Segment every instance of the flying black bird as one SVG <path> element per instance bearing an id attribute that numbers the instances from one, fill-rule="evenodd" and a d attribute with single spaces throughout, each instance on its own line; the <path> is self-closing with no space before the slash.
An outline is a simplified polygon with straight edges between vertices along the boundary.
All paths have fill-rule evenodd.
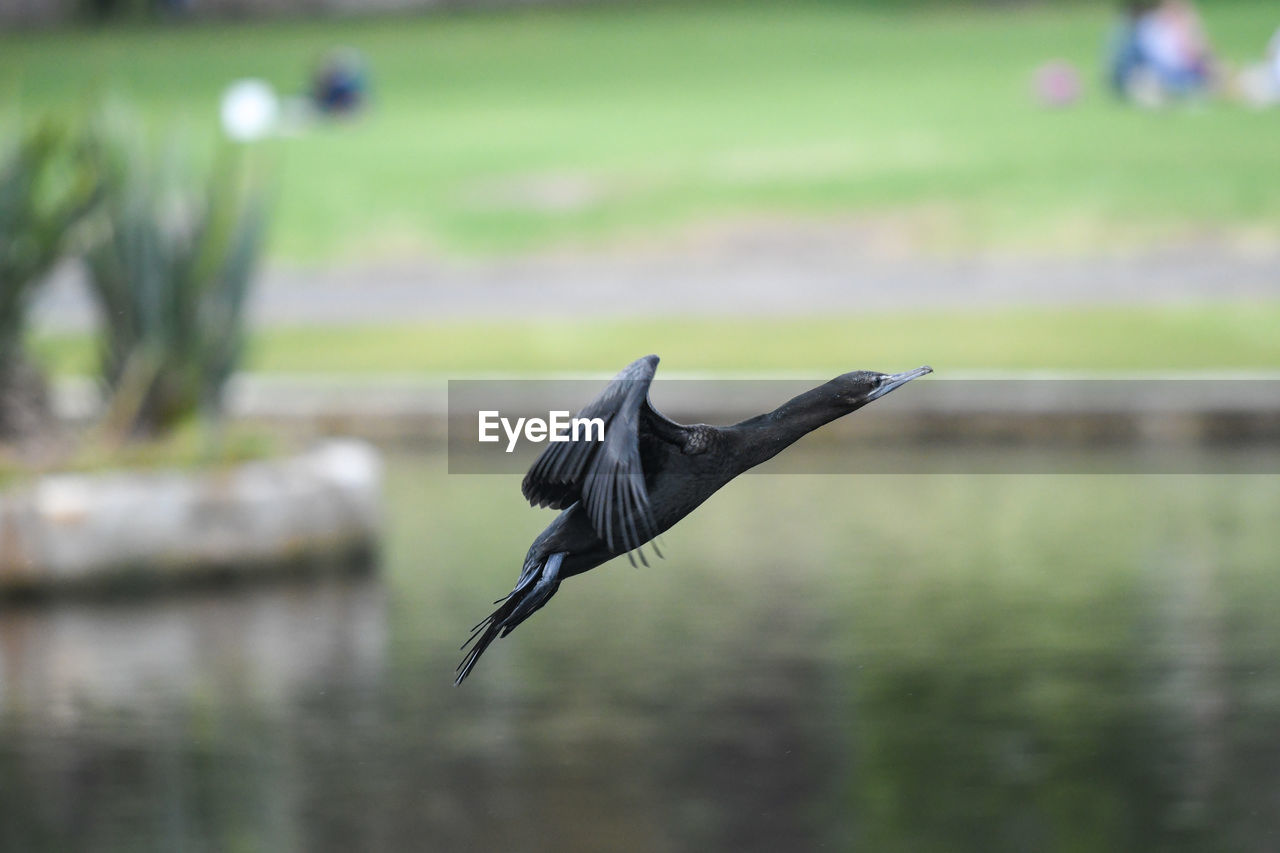
<path id="1" fill-rule="evenodd" d="M 457 669 L 456 685 L 464 681 L 491 642 L 510 633 L 553 596 L 564 579 L 590 570 L 619 555 L 635 552 L 648 565 L 640 547 L 677 523 L 736 476 L 768 460 L 812 430 L 856 410 L 913 379 L 932 372 L 927 365 L 898 375 L 859 370 L 847 373 L 794 398 L 773 411 L 730 426 L 681 425 L 655 410 L 647 397 L 659 358 L 652 354 L 628 365 L 578 417 L 604 420 L 604 439 L 552 443 L 536 460 L 522 482 L 522 492 L 532 505 L 564 510 L 532 543 L 513 591 L 495 603 L 501 606 L 476 626 L 463 648 L 471 647 Z"/>

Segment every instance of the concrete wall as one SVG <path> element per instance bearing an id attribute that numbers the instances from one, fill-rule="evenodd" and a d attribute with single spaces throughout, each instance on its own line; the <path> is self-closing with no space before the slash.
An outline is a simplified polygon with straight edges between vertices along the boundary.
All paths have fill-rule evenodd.
<path id="1" fill-rule="evenodd" d="M 0 589 L 109 585 L 122 580 L 180 581 L 211 572 L 258 572 L 271 569 L 331 565 L 334 561 L 375 552 L 380 531 L 382 466 L 378 453 L 364 442 L 333 439 L 302 455 L 205 471 L 172 471 L 50 474 L 0 494 Z"/>

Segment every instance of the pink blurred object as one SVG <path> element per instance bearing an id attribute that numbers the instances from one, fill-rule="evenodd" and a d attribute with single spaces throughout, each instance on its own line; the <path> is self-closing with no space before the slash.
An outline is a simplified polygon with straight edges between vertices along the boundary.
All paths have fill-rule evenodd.
<path id="1" fill-rule="evenodd" d="M 1036 69 L 1033 79 L 1033 89 L 1035 97 L 1041 105 L 1051 107 L 1062 107 L 1071 106 L 1081 95 L 1081 82 L 1079 73 L 1073 65 L 1063 60 L 1053 60 L 1045 63 Z"/>

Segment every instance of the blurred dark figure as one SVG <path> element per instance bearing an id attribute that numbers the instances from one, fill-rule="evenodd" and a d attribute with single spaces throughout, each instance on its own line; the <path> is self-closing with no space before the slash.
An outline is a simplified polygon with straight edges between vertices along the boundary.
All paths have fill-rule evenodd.
<path id="1" fill-rule="evenodd" d="M 182 19 L 186 18 L 192 14 L 194 0 L 156 0 L 156 7 L 163 16 L 170 19 Z"/>
<path id="2" fill-rule="evenodd" d="M 1148 106 L 1156 106 L 1169 100 L 1207 92 L 1214 81 L 1214 61 L 1203 24 L 1194 6 L 1186 0 L 1141 1 L 1127 3 L 1123 19 L 1114 34 L 1110 51 L 1108 72 L 1110 85 L 1120 97 Z"/>
<path id="3" fill-rule="evenodd" d="M 1128 81 L 1145 63 L 1138 40 L 1138 26 L 1143 17 L 1154 8 L 1155 2 L 1128 2 L 1124 8 L 1122 18 L 1113 31 L 1108 52 L 1108 83 L 1116 94 L 1123 97 L 1126 92 Z"/>
<path id="4" fill-rule="evenodd" d="M 99 23 L 126 20 L 135 21 L 152 19 L 158 16 L 165 19 L 180 19 L 188 17 L 192 10 L 193 0 L 78 0 L 76 7 L 83 18 Z"/>
<path id="5" fill-rule="evenodd" d="M 314 108 L 319 114 L 335 116 L 355 114 L 364 104 L 367 97 L 367 74 L 362 56 L 356 51 L 348 49 L 334 50 L 325 56 L 313 75 L 311 91 Z"/>

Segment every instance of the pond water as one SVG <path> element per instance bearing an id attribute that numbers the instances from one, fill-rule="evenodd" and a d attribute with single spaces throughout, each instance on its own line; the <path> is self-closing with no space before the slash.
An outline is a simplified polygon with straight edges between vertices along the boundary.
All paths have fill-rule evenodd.
<path id="1" fill-rule="evenodd" d="M 623 559 L 567 582 L 546 609 L 491 649 L 463 688 L 450 685 L 460 642 L 516 577 L 527 544 L 553 514 L 526 507 L 514 476 L 448 476 L 442 455 L 392 457 L 388 485 L 389 537 L 379 572 L 112 600 L 10 605 L 0 609 L 0 849 L 17 851 L 688 850 L 1268 850 L 1280 845 L 1280 476 L 758 475 L 743 477 L 664 537 L 666 559 L 635 570 Z"/>

